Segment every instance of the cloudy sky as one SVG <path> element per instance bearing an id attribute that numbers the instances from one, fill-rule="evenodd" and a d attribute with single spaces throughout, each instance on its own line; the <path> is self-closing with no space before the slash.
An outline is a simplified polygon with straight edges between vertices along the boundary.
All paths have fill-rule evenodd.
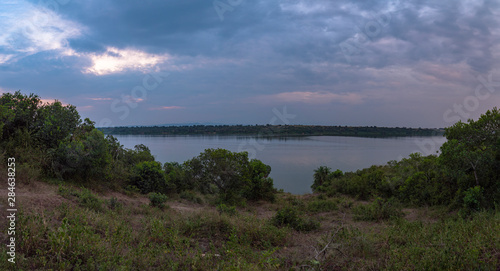
<path id="1" fill-rule="evenodd" d="M 47 101 L 56 99 L 76 106 L 83 117 L 89 117 L 100 126 L 145 125 L 176 123 L 275 124 L 305 124 L 370 126 L 445 127 L 460 119 L 475 118 L 500 103 L 500 2 L 495 0 L 404 0 L 370 1 L 336 0 L 187 0 L 183 1 L 155 0 L 134 1 L 114 0 L 105 1 L 89 0 L 14 1 L 4 0 L 0 2 L 0 92 L 20 90 L 26 93 L 35 93 Z"/>

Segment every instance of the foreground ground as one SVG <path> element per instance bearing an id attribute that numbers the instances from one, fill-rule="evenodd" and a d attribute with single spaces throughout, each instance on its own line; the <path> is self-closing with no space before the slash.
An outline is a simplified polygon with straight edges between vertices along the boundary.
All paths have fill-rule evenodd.
<path id="1" fill-rule="evenodd" d="M 131 193 L 92 191 L 67 184 L 32 181 L 16 188 L 16 202 L 18 206 L 16 225 L 16 247 L 15 264 L 8 262 L 6 245 L 0 247 L 0 270 L 261 270 L 500 270 L 500 215 L 498 211 L 480 212 L 465 217 L 444 207 L 422 208 L 407 208 L 400 214 L 396 208 L 377 213 L 377 203 L 365 202 L 342 196 L 311 195 L 297 196 L 281 193 L 274 203 L 263 202 L 251 203 L 235 209 L 225 206 L 216 207 L 212 198 L 190 193 L 170 197 L 164 208 L 151 207 L 147 196 Z M 276 213 L 285 208 L 296 213 L 286 213 L 285 218 L 303 220 L 317 227 L 294 228 L 276 224 Z M 2 217 L 7 218 L 7 190 L 4 185 L 1 190 L 0 210 Z M 0 238 L 2 244 L 8 243 L 7 219 L 2 219 Z"/>

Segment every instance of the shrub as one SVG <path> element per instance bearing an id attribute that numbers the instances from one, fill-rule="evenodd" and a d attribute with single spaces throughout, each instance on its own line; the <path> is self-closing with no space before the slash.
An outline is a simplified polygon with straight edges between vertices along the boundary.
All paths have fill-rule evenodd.
<path id="1" fill-rule="evenodd" d="M 481 208 L 481 204 L 483 200 L 483 188 L 480 186 L 476 186 L 470 188 L 464 192 L 463 203 L 463 208 L 470 211 L 479 211 Z"/>
<path id="2" fill-rule="evenodd" d="M 278 210 L 274 217 L 271 218 L 271 223 L 277 227 L 284 226 L 288 226 L 298 231 L 310 231 L 318 229 L 320 227 L 320 223 L 318 222 L 303 218 L 299 216 L 299 212 L 293 207 L 285 207 L 285 208 Z"/>
<path id="3" fill-rule="evenodd" d="M 80 200 L 80 204 L 81 206 L 98 212 L 103 211 L 102 202 L 96 196 L 91 193 L 91 191 L 87 189 L 83 189 L 79 195 Z"/>
<path id="4" fill-rule="evenodd" d="M 137 164 L 134 168 L 135 178 L 134 176 L 133 184 L 144 194 L 152 192 L 165 193 L 171 190 L 167 182 L 162 168 L 161 163 L 153 161 L 144 161 Z"/>
<path id="5" fill-rule="evenodd" d="M 103 211 L 102 201 L 95 196 L 89 189 L 84 188 L 80 191 L 70 187 L 67 187 L 63 185 L 59 185 L 58 194 L 65 198 L 72 200 L 77 200 L 80 206 L 99 212 Z"/>
<path id="6" fill-rule="evenodd" d="M 248 199 L 256 201 L 259 200 L 264 200 L 274 202 L 275 200 L 276 189 L 274 188 L 273 179 L 267 176 L 271 173 L 271 167 L 256 159 L 252 159 L 248 165 L 250 177 L 250 179 L 246 186 L 243 190 L 243 196 Z"/>
<path id="7" fill-rule="evenodd" d="M 220 214 L 225 213 L 231 216 L 233 216 L 237 214 L 237 211 L 235 206 L 228 206 L 224 204 L 219 204 L 216 208 L 219 213 Z"/>
<path id="8" fill-rule="evenodd" d="M 181 199 L 185 199 L 192 202 L 199 204 L 203 204 L 203 199 L 195 194 L 195 192 L 188 190 L 186 191 L 182 191 L 179 196 L 180 196 Z"/>
<path id="9" fill-rule="evenodd" d="M 149 194 L 150 205 L 154 207 L 158 207 L 158 208 L 162 209 L 165 207 L 164 203 L 166 202 L 168 198 L 166 195 L 159 193 L 154 193 L 154 192 Z"/>
<path id="10" fill-rule="evenodd" d="M 381 198 L 377 198 L 372 203 L 364 205 L 359 205 L 353 208 L 354 216 L 355 219 L 360 220 L 370 221 L 375 220 L 377 221 L 382 220 L 386 220 L 392 218 L 401 217 L 405 214 L 401 211 L 401 207 L 399 203 L 393 199 L 386 200 Z"/>
<path id="11" fill-rule="evenodd" d="M 109 209 L 114 210 L 121 209 L 122 207 L 122 203 L 120 203 L 116 197 L 113 197 L 106 201 L 106 202 L 109 208 Z"/>

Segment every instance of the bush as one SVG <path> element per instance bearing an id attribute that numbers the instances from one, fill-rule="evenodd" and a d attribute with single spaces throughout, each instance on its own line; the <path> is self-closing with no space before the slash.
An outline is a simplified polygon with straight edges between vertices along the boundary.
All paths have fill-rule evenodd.
<path id="1" fill-rule="evenodd" d="M 116 197 L 113 197 L 106 201 L 106 202 L 109 208 L 109 209 L 113 210 L 117 210 L 122 208 L 122 203 L 120 203 Z"/>
<path id="2" fill-rule="evenodd" d="M 250 179 L 246 186 L 243 190 L 243 196 L 248 199 L 256 201 L 259 200 L 264 200 L 274 202 L 275 200 L 276 189 L 274 188 L 273 179 L 268 177 L 271 171 L 271 167 L 256 159 L 252 159 L 248 165 Z"/>
<path id="3" fill-rule="evenodd" d="M 231 216 L 233 216 L 237 214 L 237 211 L 235 206 L 228 206 L 224 204 L 219 204 L 216 208 L 219 213 L 220 214 L 225 213 Z"/>
<path id="4" fill-rule="evenodd" d="M 153 161 L 145 161 L 137 164 L 134 168 L 135 178 L 134 176 L 133 184 L 144 194 L 151 193 L 149 192 L 166 193 L 173 189 L 171 188 L 167 182 L 162 168 L 161 163 Z"/>
<path id="5" fill-rule="evenodd" d="M 372 203 L 364 205 L 359 205 L 353 208 L 354 218 L 358 220 L 373 221 L 386 220 L 392 218 L 401 217 L 405 214 L 401 210 L 401 206 L 398 202 L 393 199 L 386 200 L 381 198 L 377 198 Z"/>
<path id="6" fill-rule="evenodd" d="M 277 227 L 284 226 L 288 226 L 298 231 L 310 231 L 318 229 L 320 227 L 320 223 L 318 222 L 303 218 L 299 216 L 299 212 L 293 207 L 285 207 L 285 208 L 278 210 L 274 217 L 271 218 L 271 223 Z"/>
<path id="7" fill-rule="evenodd" d="M 92 194 L 90 190 L 86 189 L 83 189 L 79 196 L 80 198 L 80 204 L 81 206 L 98 212 L 103 211 L 102 202 L 102 201 L 98 199 L 95 195 Z"/>
<path id="8" fill-rule="evenodd" d="M 165 207 L 164 203 L 166 202 L 168 198 L 166 195 L 159 193 L 154 193 L 154 192 L 149 194 L 150 205 L 154 207 L 158 207 L 158 208 L 162 209 Z"/>
<path id="9" fill-rule="evenodd" d="M 188 190 L 186 191 L 182 191 L 179 196 L 180 196 L 181 199 L 185 199 L 192 202 L 199 204 L 203 204 L 203 199 L 195 194 L 195 192 Z"/>
<path id="10" fill-rule="evenodd" d="M 99 212 L 103 211 L 102 201 L 98 198 L 88 189 L 84 188 L 80 191 L 73 188 L 68 187 L 61 185 L 59 185 L 58 193 L 63 197 L 72 200 L 77 200 L 80 206 Z"/>
<path id="11" fill-rule="evenodd" d="M 481 205 L 483 200 L 483 188 L 479 186 L 474 186 L 476 187 L 470 188 L 464 192 L 463 204 L 463 208 L 469 211 L 478 211 L 481 209 Z"/>

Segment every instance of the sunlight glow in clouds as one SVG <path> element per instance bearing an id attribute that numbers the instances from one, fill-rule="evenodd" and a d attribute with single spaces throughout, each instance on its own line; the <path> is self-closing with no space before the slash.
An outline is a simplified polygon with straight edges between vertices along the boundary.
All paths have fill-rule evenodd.
<path id="1" fill-rule="evenodd" d="M 138 50 L 130 49 L 120 49 L 112 47 L 108 47 L 106 52 L 102 54 L 90 54 L 89 56 L 93 64 L 93 65 L 85 70 L 84 73 L 91 73 L 95 75 L 104 75 L 123 72 L 129 70 L 136 70 L 145 71 L 166 60 L 167 56 L 162 56 L 150 54 Z"/>
<path id="2" fill-rule="evenodd" d="M 15 55 L 9 54 L 0 54 L 0 65 L 4 63 L 6 63 Z"/>
<path id="3" fill-rule="evenodd" d="M 0 65 L 17 58 L 35 54 L 39 52 L 53 50 L 65 50 L 69 49 L 68 40 L 74 38 L 79 37 L 85 28 L 71 21 L 61 18 L 57 13 L 42 7 L 37 6 L 25 1 L 0 2 L 0 31 L 0 47 L 8 53 L 8 55 L 0 55 Z"/>

